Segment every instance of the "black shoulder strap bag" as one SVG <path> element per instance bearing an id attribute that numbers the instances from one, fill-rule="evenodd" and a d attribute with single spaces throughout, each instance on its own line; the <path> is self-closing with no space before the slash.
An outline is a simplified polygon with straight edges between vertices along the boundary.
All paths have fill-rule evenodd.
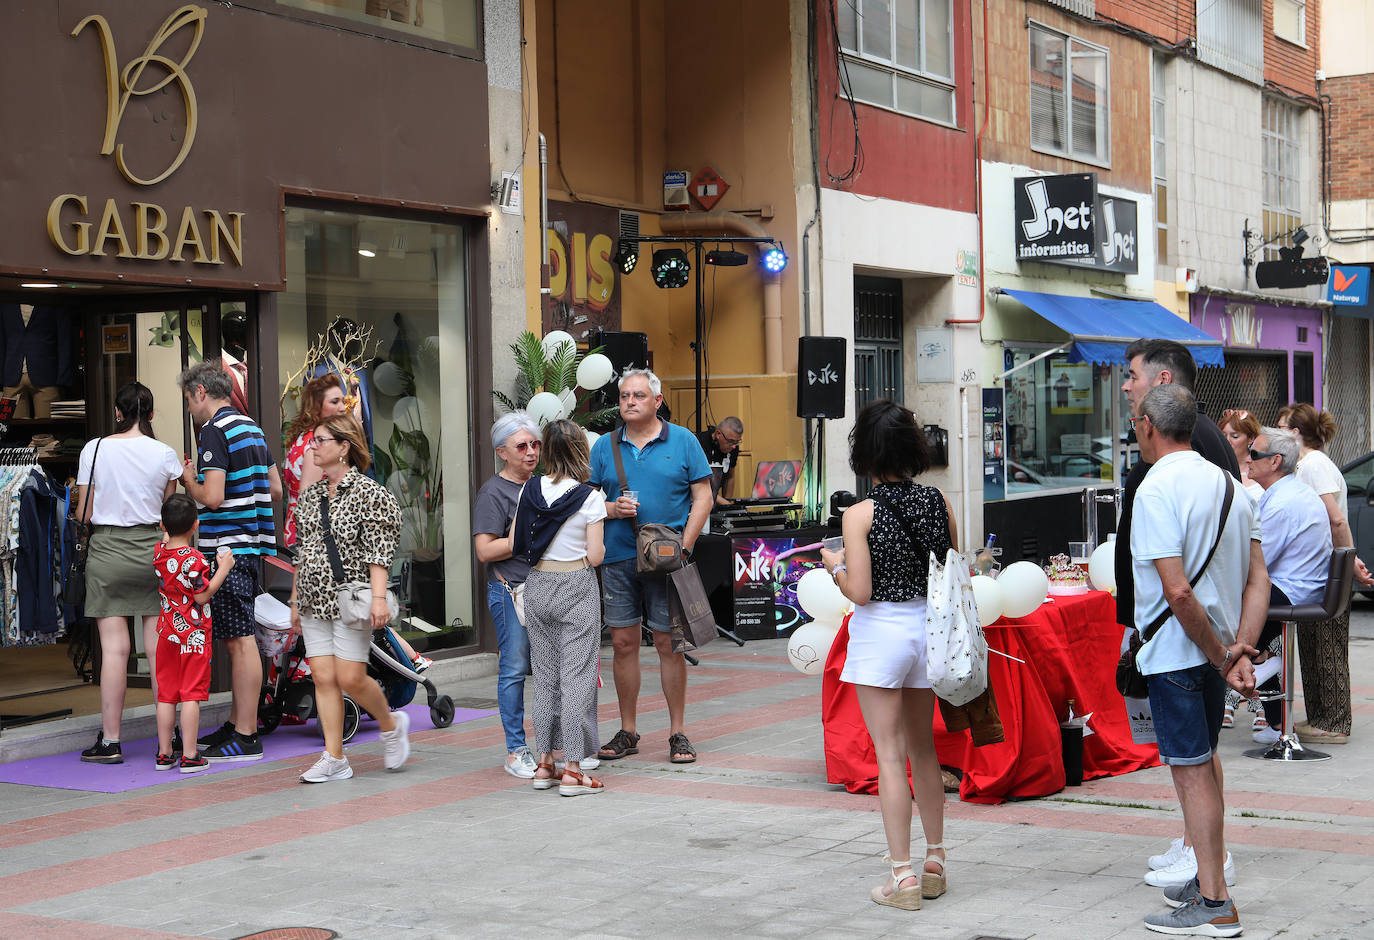
<path id="1" fill-rule="evenodd" d="M 1148 643 L 1173 613 L 1166 600 L 1164 608 L 1143 630 L 1133 636 L 1127 649 L 1123 652 L 1117 665 L 1116 686 L 1124 697 L 1139 699 L 1148 699 L 1148 685 L 1136 662 L 1137 654 L 1144 644 Z M 1235 484 L 1229 473 L 1225 473 L 1225 480 L 1227 487 L 1221 508 L 1217 535 L 1199 570 L 1189 583 L 1191 587 L 1195 586 L 1204 574 L 1222 539 L 1234 496 Z"/>
<path id="2" fill-rule="evenodd" d="M 85 574 L 92 530 L 94 495 L 94 475 L 103 438 L 98 438 L 93 456 L 89 480 L 86 486 L 85 504 L 79 518 L 69 519 L 72 526 L 72 547 L 63 581 L 63 605 L 74 608 L 83 607 L 86 597 Z"/>

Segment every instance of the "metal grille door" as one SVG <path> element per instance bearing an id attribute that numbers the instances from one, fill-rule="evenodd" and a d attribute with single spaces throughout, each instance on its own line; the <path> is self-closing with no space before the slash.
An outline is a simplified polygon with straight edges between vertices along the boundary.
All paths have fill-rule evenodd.
<path id="1" fill-rule="evenodd" d="M 1371 387 L 1370 322 L 1363 319 L 1333 314 L 1330 318 L 1323 382 L 1325 409 L 1331 413 L 1337 422 L 1337 434 L 1324 450 L 1338 466 L 1363 454 L 1371 448 L 1370 410 L 1371 406 Z"/>
<path id="2" fill-rule="evenodd" d="M 1206 406 L 1206 413 L 1220 424 L 1222 411 L 1228 409 L 1243 409 L 1250 412 L 1264 425 L 1272 425 L 1276 422 L 1279 410 L 1289 402 L 1287 355 L 1281 351 L 1272 353 L 1236 351 L 1228 348 L 1225 352 L 1226 365 L 1222 367 L 1203 367 L 1198 370 L 1197 399 Z"/>
<path id="3" fill-rule="evenodd" d="M 886 398 L 899 402 L 903 401 L 902 366 L 902 305 L 901 282 L 895 279 L 855 276 L 854 283 L 855 322 L 855 401 L 856 411 L 874 399 Z"/>

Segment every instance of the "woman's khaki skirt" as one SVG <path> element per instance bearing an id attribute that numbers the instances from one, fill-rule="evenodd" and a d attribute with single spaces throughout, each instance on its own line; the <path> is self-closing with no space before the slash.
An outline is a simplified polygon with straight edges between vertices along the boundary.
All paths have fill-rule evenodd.
<path id="1" fill-rule="evenodd" d="M 160 537 L 160 527 L 155 524 L 128 527 L 96 525 L 91 538 L 85 575 L 86 587 L 85 615 L 93 618 L 123 616 L 148 616 L 158 614 L 160 609 L 158 578 L 154 566 L 155 549 Z"/>

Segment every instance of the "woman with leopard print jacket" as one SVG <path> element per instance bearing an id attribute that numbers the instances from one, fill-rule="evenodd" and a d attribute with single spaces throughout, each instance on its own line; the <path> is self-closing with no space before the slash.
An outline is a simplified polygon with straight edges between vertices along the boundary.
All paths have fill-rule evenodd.
<path id="1" fill-rule="evenodd" d="M 324 512 L 344 568 L 345 581 L 367 581 L 372 587 L 371 625 L 374 630 L 386 626 L 390 618 L 386 596 L 389 571 L 400 536 L 401 514 L 395 498 L 385 487 L 364 475 L 371 461 L 362 427 L 352 413 L 328 417 L 315 429 L 310 457 L 321 470 L 322 478 L 302 492 L 295 506 L 298 560 L 290 601 L 293 630 L 303 634 L 315 687 L 319 716 L 326 748 L 317 763 L 301 776 L 302 783 L 320 783 L 351 778 L 353 771 L 342 751 L 343 693 L 347 692 L 361 708 L 377 718 L 385 750 L 384 763 L 388 770 L 401 770 L 409 753 L 408 737 L 409 717 L 404 711 L 391 712 L 382 689 L 366 672 L 372 631 L 345 625 L 339 618 L 336 582 L 325 541 Z"/>

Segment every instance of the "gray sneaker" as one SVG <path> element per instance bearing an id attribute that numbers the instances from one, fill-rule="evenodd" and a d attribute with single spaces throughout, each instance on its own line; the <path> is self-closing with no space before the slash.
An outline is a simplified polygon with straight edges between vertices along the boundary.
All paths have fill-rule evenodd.
<path id="1" fill-rule="evenodd" d="M 1172 908 L 1180 908 L 1195 898 L 1201 898 L 1199 880 L 1195 877 L 1182 885 L 1166 887 L 1163 892 L 1166 903 Z"/>
<path id="2" fill-rule="evenodd" d="M 1233 899 L 1228 899 L 1219 907 L 1211 908 L 1198 896 L 1186 902 L 1182 906 L 1165 913 L 1148 915 L 1144 920 L 1145 928 L 1155 932 L 1178 935 L 1190 935 L 1214 937 L 1235 937 L 1241 934 L 1242 928 Z"/>
<path id="3" fill-rule="evenodd" d="M 390 713 L 396 725 L 393 730 L 388 732 L 381 732 L 380 737 L 384 746 L 384 767 L 390 771 L 398 771 L 402 769 L 410 753 L 408 734 L 410 723 L 410 715 L 403 710 Z"/>

